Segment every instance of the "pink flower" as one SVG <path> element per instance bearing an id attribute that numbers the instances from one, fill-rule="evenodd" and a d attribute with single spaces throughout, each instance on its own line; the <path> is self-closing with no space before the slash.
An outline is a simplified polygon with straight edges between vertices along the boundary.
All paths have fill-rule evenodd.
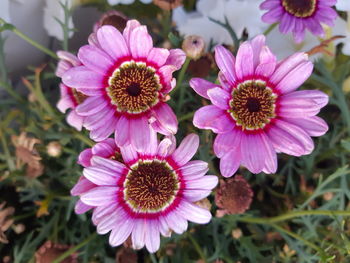
<path id="1" fill-rule="evenodd" d="M 73 88 L 69 87 L 62 83 L 60 85 L 60 95 L 61 97 L 57 104 L 57 108 L 63 113 L 65 113 L 67 109 L 71 109 L 70 113 L 67 116 L 67 123 L 74 127 L 79 131 L 82 129 L 82 125 L 84 117 L 78 115 L 76 111 L 77 106 L 83 102 L 87 97 L 87 96 Z M 81 64 L 76 56 L 68 52 L 62 51 L 58 51 L 57 54 L 60 59 L 57 66 L 56 73 L 57 77 L 62 77 L 68 70 L 75 66 L 80 66 Z"/>
<path id="2" fill-rule="evenodd" d="M 149 139 L 151 127 L 162 134 L 173 134 L 177 132 L 177 119 L 171 108 L 165 102 L 167 95 L 174 87 L 175 81 L 172 77 L 172 73 L 180 68 L 186 58 L 183 51 L 179 49 L 168 50 L 161 48 L 154 48 L 151 36 L 148 34 L 146 26 L 141 26 L 137 20 L 129 20 L 122 35 L 116 28 L 107 25 L 100 28 L 97 33 L 90 36 L 88 45 L 81 47 L 77 55 L 83 65 L 72 68 L 63 75 L 63 82 L 68 85 L 89 96 L 77 109 L 78 114 L 85 117 L 83 125 L 90 131 L 90 137 L 97 142 L 105 139 L 114 131 L 116 143 L 120 146 L 132 144 L 140 151 Z"/>
<path id="3" fill-rule="evenodd" d="M 218 134 L 214 143 L 214 152 L 220 159 L 220 169 L 223 176 L 228 177 L 233 175 L 241 164 L 248 168 L 252 173 L 258 173 L 262 171 L 266 173 L 276 173 L 277 163 L 276 151 L 296 156 L 306 155 L 312 152 L 314 145 L 310 136 L 322 136 L 328 129 L 326 122 L 314 115 L 319 113 L 320 109 L 328 103 L 328 96 L 319 90 L 311 90 L 295 91 L 311 75 L 313 67 L 306 53 L 297 53 L 277 63 L 275 56 L 265 44 L 265 37 L 261 35 L 248 42 L 244 42 L 239 49 L 236 58 L 222 46 L 217 46 L 215 50 L 215 60 L 220 70 L 219 74 L 220 86 L 196 77 L 190 81 L 190 85 L 199 95 L 210 100 L 213 105 L 205 106 L 201 108 L 195 113 L 193 122 L 196 127 L 204 129 L 209 129 Z"/>
<path id="4" fill-rule="evenodd" d="M 176 150 L 174 135 L 164 139 L 158 144 L 155 132 L 151 132 L 149 142 L 145 148 L 144 152 L 138 152 L 131 144 L 120 149 L 123 163 L 102 156 L 92 149 L 90 153 L 86 152 L 86 157 L 81 156 L 80 161 L 86 165 L 81 178 L 71 191 L 72 195 L 79 195 L 80 199 L 76 207 L 76 213 L 82 213 L 93 207 L 92 221 L 96 225 L 98 234 L 105 234 L 111 231 L 109 242 L 113 247 L 121 244 L 131 235 L 132 242 L 135 249 L 139 249 L 145 246 L 152 253 L 159 249 L 160 241 L 160 234 L 169 237 L 172 231 L 181 234 L 187 229 L 188 221 L 203 224 L 208 223 L 211 218 L 211 214 L 208 210 L 201 208 L 193 203 L 207 197 L 218 182 L 217 176 L 204 176 L 208 170 L 208 163 L 201 161 L 190 161 L 197 150 L 199 145 L 199 137 L 194 134 L 188 135 Z M 100 143 L 98 148 L 109 148 Z M 114 153 L 111 147 L 108 154 Z"/>
<path id="5" fill-rule="evenodd" d="M 289 32 L 293 32 L 295 41 L 299 43 L 303 41 L 305 34 L 305 30 L 307 29 L 319 37 L 324 37 L 324 31 L 321 24 L 324 23 L 330 26 L 334 26 L 334 22 L 337 16 L 337 12 L 332 7 L 338 1 L 334 0 L 266 0 L 261 4 L 260 9 L 270 10 L 262 16 L 262 20 L 267 23 L 280 23 L 279 28 L 281 33 L 286 34 Z"/>

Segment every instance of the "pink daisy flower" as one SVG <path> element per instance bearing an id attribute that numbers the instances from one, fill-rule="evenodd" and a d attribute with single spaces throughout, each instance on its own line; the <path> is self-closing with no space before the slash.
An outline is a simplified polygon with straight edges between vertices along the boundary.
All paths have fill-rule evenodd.
<path id="1" fill-rule="evenodd" d="M 84 102 L 87 96 L 73 88 L 69 87 L 62 83 L 60 85 L 60 99 L 57 104 L 57 108 L 64 114 L 68 109 L 72 109 L 68 114 L 66 119 L 67 123 L 74 127 L 80 131 L 82 127 L 84 117 L 77 114 L 76 110 L 77 106 Z M 58 51 L 57 54 L 60 59 L 56 71 L 56 75 L 61 78 L 64 74 L 66 72 L 73 67 L 82 65 L 76 56 L 68 52 L 62 51 Z"/>
<path id="2" fill-rule="evenodd" d="M 146 26 L 141 26 L 137 20 L 129 20 L 122 34 L 112 26 L 102 26 L 96 33 L 90 36 L 88 45 L 81 47 L 77 55 L 83 65 L 72 68 L 63 75 L 63 83 L 89 96 L 76 110 L 78 114 L 85 117 L 83 125 L 90 131 L 90 137 L 96 141 L 104 140 L 114 132 L 116 143 L 121 146 L 131 143 L 140 151 L 150 137 L 150 131 L 151 127 L 162 134 L 169 135 L 177 132 L 177 120 L 173 111 L 165 102 L 168 98 L 167 94 L 174 88 L 175 81 L 172 77 L 172 73 L 180 68 L 185 61 L 185 53 L 179 49 L 168 50 L 161 48 L 154 48 L 151 36 L 148 34 Z"/>
<path id="3" fill-rule="evenodd" d="M 188 221 L 203 224 L 208 223 L 211 218 L 211 213 L 193 203 L 208 196 L 219 181 L 216 176 L 204 176 L 208 170 L 208 163 L 201 161 L 190 161 L 197 150 L 199 145 L 199 137 L 194 134 L 188 135 L 176 150 L 174 135 L 164 139 L 158 144 L 155 132 L 151 132 L 149 141 L 143 152 L 136 151 L 132 144 L 120 148 L 122 161 L 112 160 L 107 156 L 112 155 L 117 146 L 111 147 L 112 141 L 108 141 L 108 146 L 103 142 L 96 145 L 97 149 L 88 150 L 80 155 L 80 162 L 86 167 L 81 178 L 71 191 L 72 195 L 81 196 L 75 209 L 78 214 L 93 208 L 92 222 L 96 225 L 98 234 L 107 234 L 110 230 L 109 243 L 113 246 L 121 245 L 131 234 L 134 249 L 139 249 L 145 246 L 152 253 L 159 249 L 160 241 L 160 234 L 167 237 L 171 236 L 171 231 L 181 234 L 187 229 Z M 107 149 L 107 155 L 103 149 Z"/>
<path id="4" fill-rule="evenodd" d="M 203 129 L 209 129 L 218 134 L 214 143 L 214 152 L 220 160 L 220 169 L 223 176 L 228 177 L 233 175 L 241 164 L 248 168 L 252 173 L 275 173 L 277 168 L 277 161 L 276 152 L 282 152 L 290 155 L 299 156 L 311 153 L 314 147 L 313 141 L 310 136 L 322 136 L 328 129 L 326 122 L 314 115 L 319 113 L 320 109 L 328 103 L 328 96 L 319 90 L 311 90 L 295 91 L 311 75 L 313 67 L 306 53 L 297 53 L 277 63 L 275 56 L 265 44 L 265 37 L 261 35 L 248 42 L 244 42 L 239 49 L 236 58 L 222 46 L 217 46 L 215 50 L 215 60 L 220 70 L 219 75 L 220 85 L 213 84 L 203 79 L 195 78 L 190 81 L 190 85 L 199 95 L 210 100 L 213 105 L 205 106 L 201 108 L 195 113 L 193 122 L 196 127 Z"/>
<path id="5" fill-rule="evenodd" d="M 323 23 L 334 27 L 334 22 L 337 16 L 337 12 L 332 7 L 338 1 L 334 0 L 266 0 L 261 4 L 260 9 L 270 10 L 262 16 L 262 20 L 267 23 L 280 23 L 279 28 L 281 33 L 286 34 L 289 32 L 293 32 L 294 38 L 297 43 L 302 42 L 304 38 L 306 28 L 312 33 L 320 37 L 324 37 L 324 31 L 321 24 Z"/>

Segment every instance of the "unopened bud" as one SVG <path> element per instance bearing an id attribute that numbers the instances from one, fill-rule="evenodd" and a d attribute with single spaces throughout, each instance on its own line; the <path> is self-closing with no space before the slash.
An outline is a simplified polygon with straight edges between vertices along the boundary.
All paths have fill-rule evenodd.
<path id="1" fill-rule="evenodd" d="M 59 142 L 55 141 L 51 142 L 47 145 L 47 154 L 52 157 L 56 157 L 60 156 L 60 155 L 62 151 L 62 147 Z"/>
<path id="2" fill-rule="evenodd" d="M 168 11 L 169 11 L 181 5 L 183 1 L 181 0 L 153 0 L 153 3 L 158 6 L 162 9 Z"/>
<path id="3" fill-rule="evenodd" d="M 195 60 L 199 59 L 202 55 L 204 51 L 205 47 L 205 43 L 203 38 L 199 36 L 193 35 L 186 37 L 182 44 L 182 48 L 188 57 L 194 60 Z"/>
<path id="4" fill-rule="evenodd" d="M 242 230 L 239 228 L 235 228 L 237 229 L 232 230 L 232 237 L 235 239 L 239 239 L 242 235 Z"/>

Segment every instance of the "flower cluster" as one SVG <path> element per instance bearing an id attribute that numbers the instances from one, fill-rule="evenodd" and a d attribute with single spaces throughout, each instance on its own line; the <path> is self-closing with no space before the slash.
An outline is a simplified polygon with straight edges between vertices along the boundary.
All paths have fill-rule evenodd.
<path id="1" fill-rule="evenodd" d="M 160 235 L 168 237 L 173 231 L 180 234 L 187 230 L 188 221 L 203 224 L 210 222 L 211 212 L 196 203 L 209 195 L 218 183 L 218 176 L 208 175 L 208 164 L 202 160 L 191 161 L 199 146 L 199 136 L 195 134 L 187 135 L 176 149 L 175 135 L 179 129 L 177 117 L 167 102 L 176 83 L 173 73 L 182 68 L 186 58 L 198 59 L 204 51 L 205 42 L 200 36 L 193 36 L 183 43 L 184 50 L 154 47 L 152 38 L 146 27 L 135 20 L 129 20 L 119 12 L 111 12 L 98 22 L 89 38 L 89 44 L 80 48 L 76 56 L 67 52 L 57 52 L 60 60 L 55 74 L 63 79 L 60 85 L 61 98 L 57 106 L 62 113 L 70 109 L 66 121 L 78 130 L 85 128 L 96 144 L 79 155 L 79 163 L 84 167 L 83 174 L 71 191 L 71 195 L 79 197 L 74 211 L 79 214 L 92 210 L 92 222 L 96 225 L 98 234 L 110 233 L 109 242 L 112 246 L 122 245 L 130 236 L 133 248 L 139 249 L 145 246 L 152 253 L 160 248 Z M 309 154 L 315 149 L 311 136 L 322 136 L 329 128 L 322 119 L 316 116 L 328 102 L 328 96 L 319 90 L 296 90 L 312 75 L 313 65 L 305 52 L 296 53 L 279 61 L 266 44 L 265 36 L 259 34 L 239 46 L 236 56 L 221 45 L 215 46 L 215 60 L 219 70 L 217 83 L 198 78 L 190 79 L 190 85 L 194 91 L 212 103 L 197 110 L 193 120 L 194 126 L 201 129 L 209 129 L 217 134 L 213 147 L 215 155 L 220 159 L 220 172 L 223 177 L 232 177 L 241 165 L 253 173 L 275 173 L 277 169 L 277 152 L 297 156 Z M 293 31 L 296 41 L 302 41 L 306 28 L 318 35 L 323 36 L 322 22 L 332 25 L 337 13 L 330 7 L 334 1 L 307 1 L 267 0 L 259 7 L 270 10 L 261 18 L 268 23 L 280 22 L 280 30 L 284 33 Z M 244 177 L 238 176 L 227 181 L 222 181 L 216 196 L 216 203 L 220 209 L 216 215 L 242 213 L 249 208 L 253 194 Z M 256 35 L 262 26 L 258 20 L 253 27 L 238 26 L 239 36 L 246 28 L 250 36 Z M 205 13 L 205 6 L 215 4 L 200 0 L 196 9 Z M 234 5 L 238 0 L 218 1 L 224 6 Z M 214 24 L 210 16 L 215 14 L 214 9 L 203 20 Z M 129 3 L 134 1 L 109 1 L 110 4 Z M 248 9 L 251 2 L 247 0 L 243 5 Z M 161 141 L 158 134 L 164 137 Z"/>

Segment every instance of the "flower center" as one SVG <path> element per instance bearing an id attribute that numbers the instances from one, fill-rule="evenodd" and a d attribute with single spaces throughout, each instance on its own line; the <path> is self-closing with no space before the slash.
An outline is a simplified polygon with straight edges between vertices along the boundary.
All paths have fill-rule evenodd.
<path id="1" fill-rule="evenodd" d="M 285 10 L 292 15 L 301 18 L 306 18 L 311 16 L 315 13 L 316 9 L 317 0 L 282 0 L 282 4 Z"/>
<path id="2" fill-rule="evenodd" d="M 137 212 L 149 212 L 154 213 L 165 209 L 172 203 L 176 196 L 179 186 L 179 181 L 177 175 L 167 163 L 155 160 L 156 161 L 143 161 L 136 164 L 128 174 L 124 183 L 124 198 L 131 208 Z"/>
<path id="3" fill-rule="evenodd" d="M 267 87 L 265 81 L 247 81 L 240 84 L 232 90 L 232 98 L 230 102 L 231 109 L 228 111 L 236 122 L 236 125 L 241 126 L 243 130 L 255 130 L 263 128 L 266 124 L 270 122 L 270 119 L 275 117 L 275 103 L 277 95 L 273 93 L 271 89 Z"/>
<path id="4" fill-rule="evenodd" d="M 161 87 L 159 78 L 154 68 L 146 66 L 146 64 L 141 62 L 124 62 L 118 69 L 116 69 L 109 80 L 109 86 L 106 91 L 111 99 L 112 104 L 114 104 L 119 112 L 140 113 L 147 110 L 158 102 L 158 91 Z"/>
<path id="5" fill-rule="evenodd" d="M 72 89 L 72 93 L 75 100 L 78 105 L 84 102 L 87 97 L 88 99 L 88 96 L 87 96 L 73 88 Z"/>

